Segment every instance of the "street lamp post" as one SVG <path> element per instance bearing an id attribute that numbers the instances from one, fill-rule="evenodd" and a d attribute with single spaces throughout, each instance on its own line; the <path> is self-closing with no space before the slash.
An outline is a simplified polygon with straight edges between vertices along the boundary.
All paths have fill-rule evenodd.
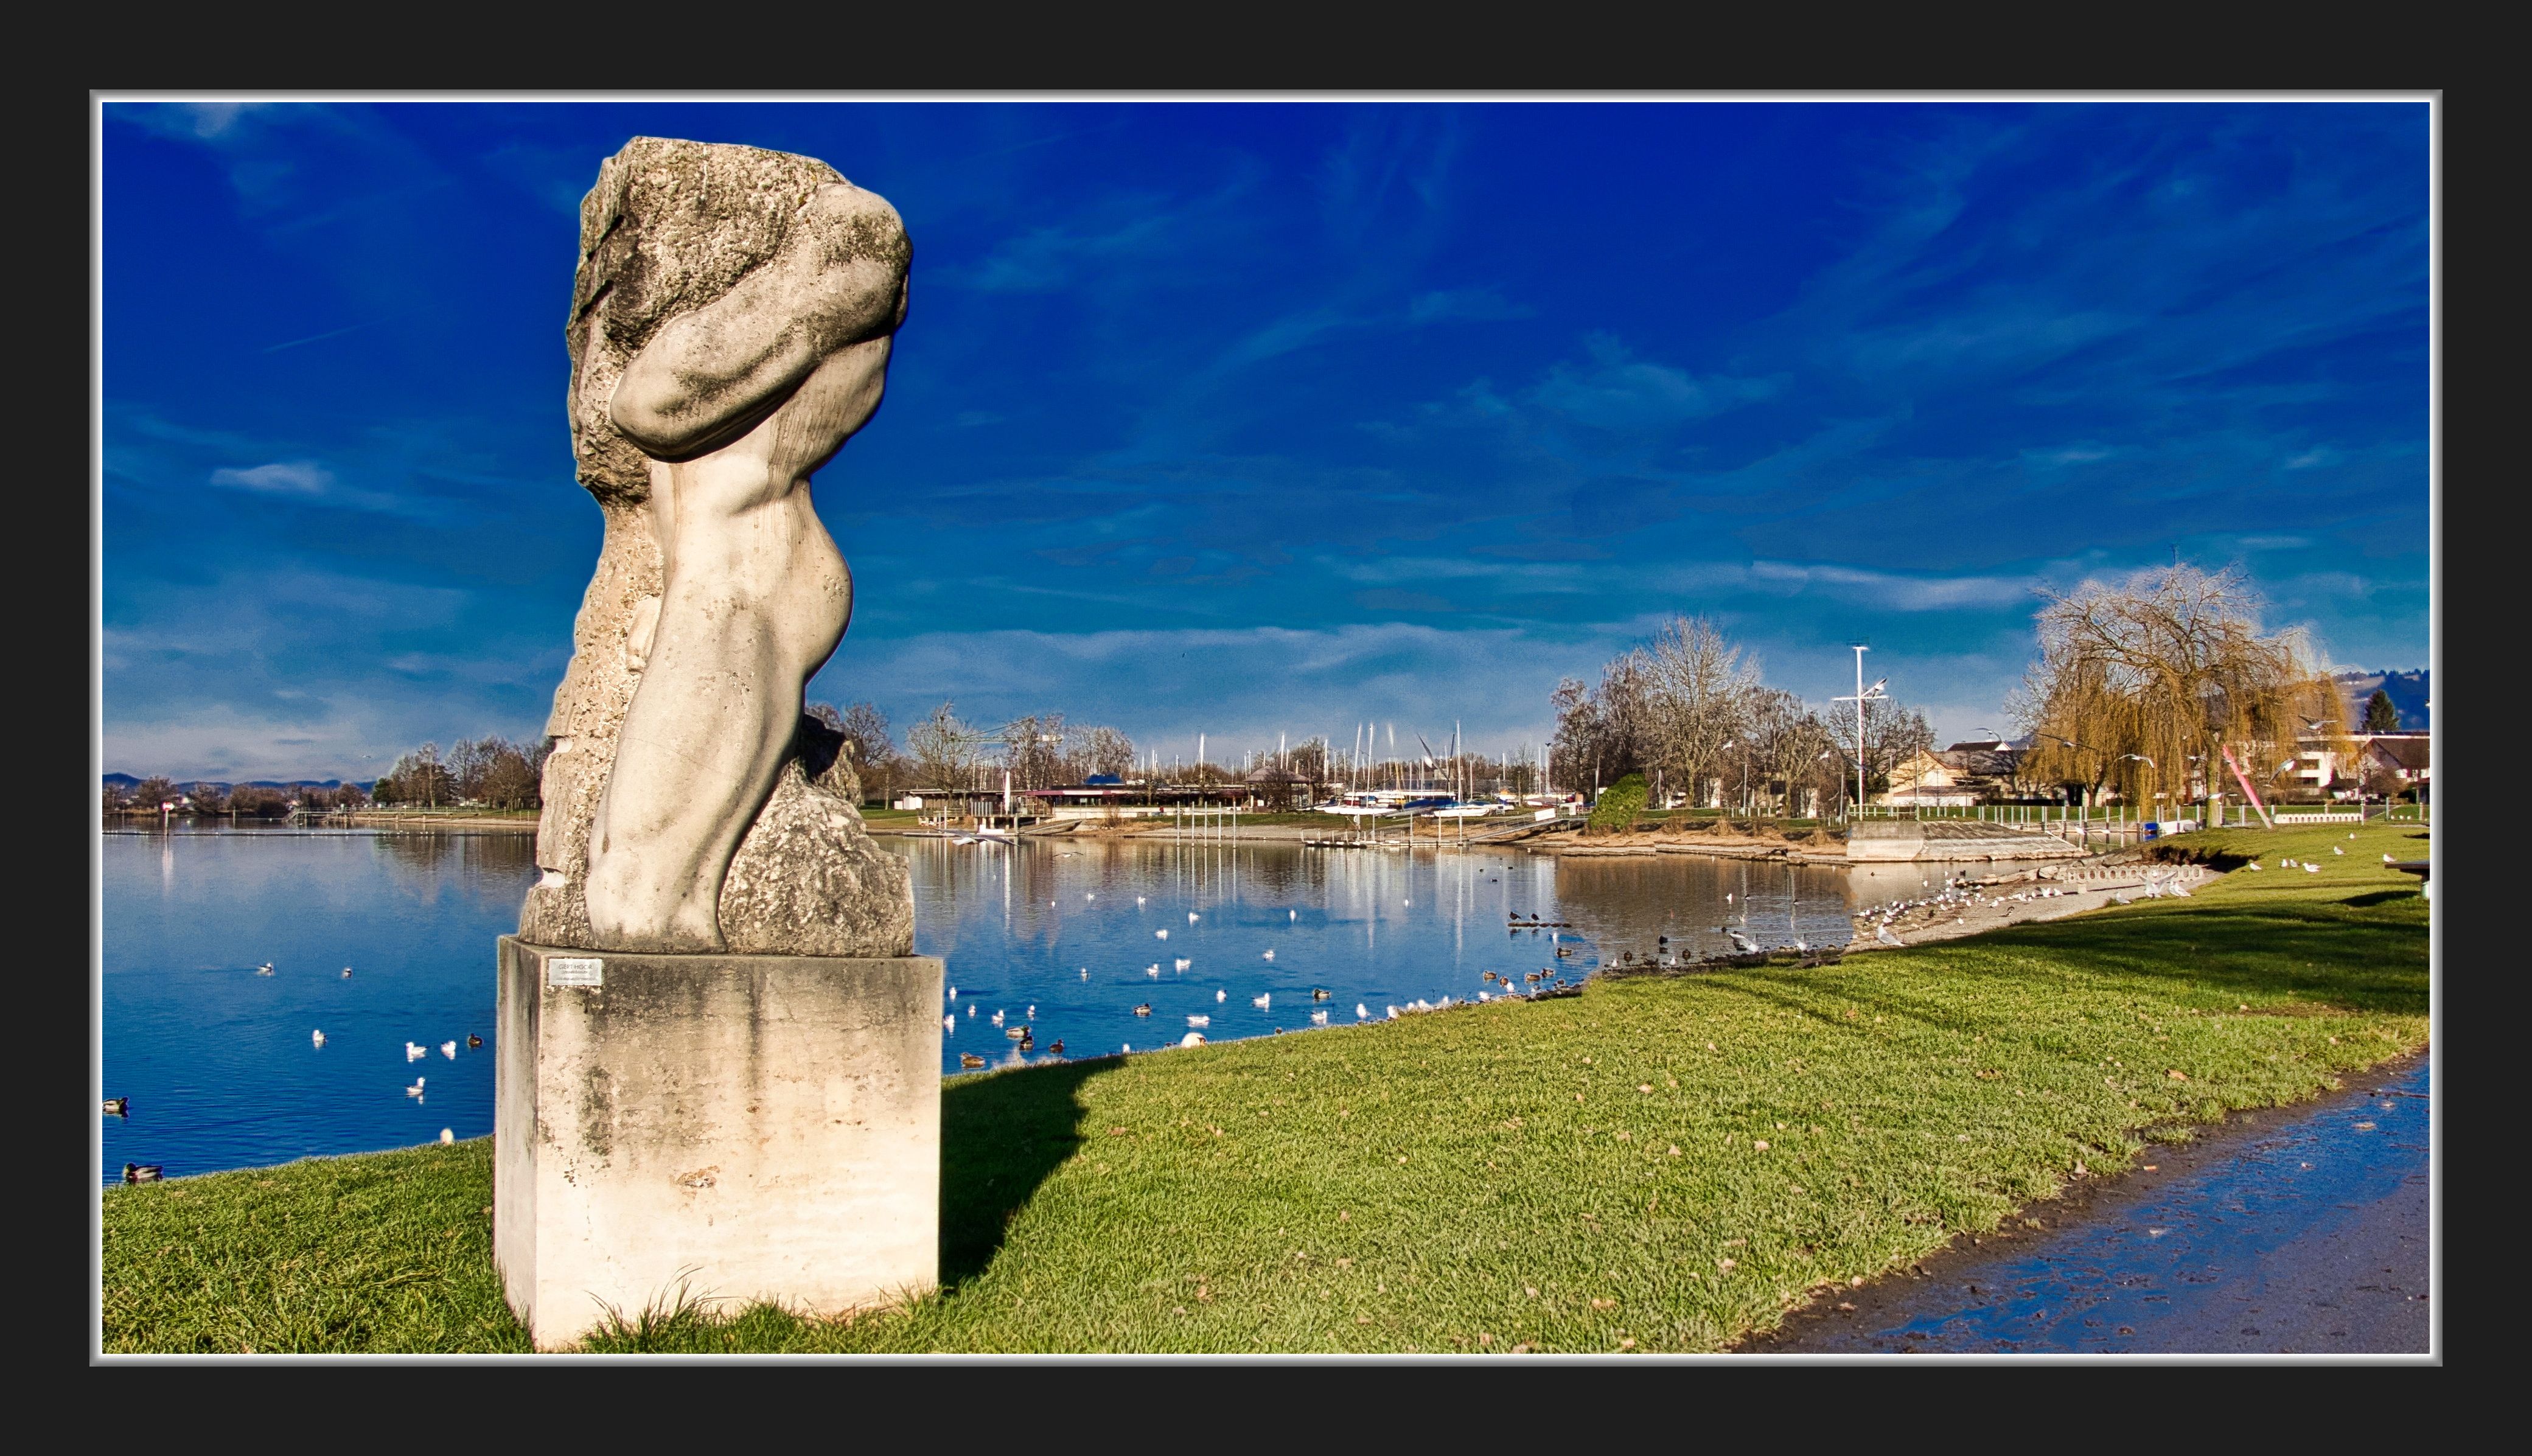
<path id="1" fill-rule="evenodd" d="M 1856 655 L 1856 676 L 1857 690 L 1851 699 L 1841 696 L 1831 701 L 1854 701 L 1857 706 L 1857 786 L 1856 806 L 1859 816 L 1867 794 L 1866 775 L 1867 747 L 1866 733 L 1867 702 L 1888 696 L 1882 690 L 1887 681 L 1886 676 L 1875 681 L 1870 689 L 1865 687 L 1862 676 L 1862 655 L 1870 649 L 1868 644 L 1859 642 L 1849 644 Z"/>

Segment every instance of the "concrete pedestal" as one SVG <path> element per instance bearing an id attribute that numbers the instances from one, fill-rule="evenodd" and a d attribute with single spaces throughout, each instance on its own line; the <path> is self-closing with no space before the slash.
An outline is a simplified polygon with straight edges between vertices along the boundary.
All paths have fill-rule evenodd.
<path id="1" fill-rule="evenodd" d="M 942 961 L 921 957 L 872 960 L 760 956 L 616 954 L 546 948 L 503 937 L 499 943 L 494 1252 L 509 1303 L 541 1349 L 570 1344 L 601 1321 L 608 1305 L 630 1319 L 647 1306 L 673 1303 L 681 1282 L 692 1297 L 774 1302 L 825 1315 L 886 1302 L 938 1282 Z"/>

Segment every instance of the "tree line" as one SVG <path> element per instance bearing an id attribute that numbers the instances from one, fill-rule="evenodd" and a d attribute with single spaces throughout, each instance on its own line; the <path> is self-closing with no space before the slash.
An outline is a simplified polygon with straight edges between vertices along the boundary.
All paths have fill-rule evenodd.
<path id="1" fill-rule="evenodd" d="M 1590 794 L 1633 774 L 1642 776 L 1651 803 L 1746 803 L 1756 811 L 1797 816 L 1833 812 L 1853 798 L 1857 721 L 1852 703 L 1807 704 L 1797 695 L 1762 683 L 1758 662 L 1704 615 L 1673 615 L 1649 639 L 1604 664 L 1595 683 L 1565 677 L 1551 697 L 1557 720 L 1547 768 L 1554 786 Z M 1891 768 L 1931 747 L 1934 733 L 1921 710 L 1885 697 L 1875 700 L 1865 720 L 1863 754 L 1868 789 L 1886 788 Z"/>

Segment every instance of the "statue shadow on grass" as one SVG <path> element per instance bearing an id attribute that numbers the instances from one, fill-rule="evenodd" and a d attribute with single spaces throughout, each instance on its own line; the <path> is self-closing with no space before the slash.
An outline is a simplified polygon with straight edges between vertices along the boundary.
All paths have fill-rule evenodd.
<path id="1" fill-rule="evenodd" d="M 954 1078 L 944 1087 L 942 1109 L 942 1213 L 941 1283 L 951 1287 L 982 1272 L 1003 1246 L 1009 1223 L 1049 1176 L 1086 1141 L 1081 1120 L 1087 1114 L 1078 1092 L 1085 1082 L 1122 1065 L 1116 1057 L 1033 1066 L 993 1075 Z"/>

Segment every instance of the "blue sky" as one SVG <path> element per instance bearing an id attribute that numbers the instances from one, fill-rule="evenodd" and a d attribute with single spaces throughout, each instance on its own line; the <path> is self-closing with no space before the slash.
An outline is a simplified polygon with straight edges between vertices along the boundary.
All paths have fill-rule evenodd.
<path id="1" fill-rule="evenodd" d="M 976 723 L 1044 710 L 1115 725 L 1166 756 L 1384 725 L 1507 752 L 1549 731 L 1548 694 L 1681 612 L 1712 614 L 1760 658 L 1767 680 L 1816 699 L 1851 687 L 1850 640 L 1950 737 L 1993 727 L 2033 649 L 2034 589 L 2171 558 L 2241 563 L 2271 600 L 2271 623 L 2308 623 L 2333 666 L 2423 667 L 2428 655 L 2429 120 L 2425 104 L 109 104 L 103 125 L 104 756 L 107 769 L 221 778 L 372 775 L 421 739 L 540 732 L 598 542 L 598 510 L 574 483 L 562 403 L 577 204 L 602 159 L 634 134 L 742 143 L 816 155 L 897 205 L 915 243 L 911 304 L 881 414 L 815 480 L 816 503 L 855 573 L 855 619 L 812 697 L 876 701 L 902 728 L 945 698 Z"/>

